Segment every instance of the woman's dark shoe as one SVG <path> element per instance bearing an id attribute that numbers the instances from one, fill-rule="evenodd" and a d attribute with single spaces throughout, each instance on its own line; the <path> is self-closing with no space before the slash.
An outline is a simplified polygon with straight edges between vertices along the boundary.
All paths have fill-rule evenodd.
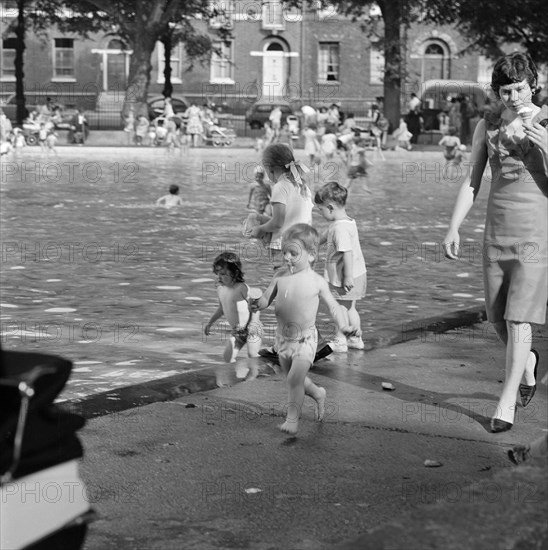
<path id="1" fill-rule="evenodd" d="M 519 387 L 519 391 L 521 399 L 522 406 L 526 407 L 532 399 L 536 391 L 536 384 L 532 385 L 520 384 Z M 535 356 L 536 362 L 535 360 L 534 376 L 536 382 L 537 371 L 539 360 L 539 355 L 536 350 L 532 349 L 531 351 Z"/>
<path id="2" fill-rule="evenodd" d="M 491 433 L 496 433 L 503 432 L 507 431 L 511 429 L 513 425 L 514 424 L 500 419 L 495 418 L 491 418 Z"/>

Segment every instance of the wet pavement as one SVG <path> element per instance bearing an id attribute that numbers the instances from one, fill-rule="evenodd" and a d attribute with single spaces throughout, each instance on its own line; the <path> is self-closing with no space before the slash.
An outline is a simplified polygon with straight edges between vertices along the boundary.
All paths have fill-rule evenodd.
<path id="1" fill-rule="evenodd" d="M 162 149 L 59 148 L 59 159 L 41 159 L 32 149 L 20 160 L 3 162 L 0 175 L 2 346 L 63 355 L 76 363 L 62 399 L 90 419 L 80 435 L 87 453 L 81 465 L 85 494 L 98 514 L 86 541 L 85 549 L 216 548 L 373 548 L 539 548 L 548 540 L 545 460 L 513 468 L 505 453 L 513 444 L 529 442 L 546 432 L 548 334 L 537 329 L 533 338 L 541 356 L 537 395 L 527 409 L 519 408 L 512 431 L 491 435 L 488 427 L 502 383 L 505 352 L 482 315 L 481 242 L 487 187 L 483 188 L 462 232 L 465 254 L 454 264 L 442 259 L 439 244 L 444 236 L 459 182 L 442 178 L 441 154 L 429 152 L 386 153 L 386 161 L 374 161 L 367 189 L 355 183 L 348 210 L 357 220 L 368 269 L 368 297 L 359 304 L 368 350 L 331 355 L 316 365 L 311 376 L 328 391 L 327 415 L 324 424 L 314 423 L 311 404 L 306 402 L 298 438 L 287 438 L 276 429 L 284 414 L 286 390 L 282 377 L 264 360 L 255 373 L 244 357 L 231 367 L 220 364 L 226 329 L 203 340 L 202 327 L 217 304 L 211 261 L 220 250 L 234 250 L 243 256 L 247 283 L 264 289 L 272 271 L 263 249 L 240 236 L 250 180 L 258 156 L 252 149 L 200 149 L 185 157 L 167 156 Z M 153 207 L 171 183 L 179 183 L 185 206 L 174 212 Z M 312 188 L 337 174 L 337 165 L 326 165 L 311 175 Z M 273 316 L 270 310 L 263 315 L 267 344 L 273 336 Z M 392 383 L 394 391 L 384 391 L 382 382 Z M 315 213 L 315 226 L 326 226 Z M 322 311 L 324 333 L 330 332 Z"/>
<path id="2" fill-rule="evenodd" d="M 546 455 L 516 468 L 506 457 L 507 449 L 547 434 L 546 364 L 548 335 L 534 343 L 541 355 L 538 390 L 528 408 L 518 407 L 513 430 L 497 434 L 489 433 L 489 419 L 494 411 L 504 372 L 504 349 L 485 323 L 470 327 L 365 352 L 354 350 L 322 359 L 311 373 L 312 380 L 327 390 L 325 422 L 315 422 L 313 401 L 306 397 L 297 437 L 288 437 L 277 429 L 285 417 L 287 393 L 283 375 L 266 368 L 256 379 L 186 395 L 151 400 L 150 404 L 90 419 L 80 434 L 87 452 L 80 468 L 87 486 L 87 497 L 99 516 L 90 527 L 85 550 L 215 549 L 296 550 L 368 549 L 519 550 L 545 548 L 548 541 Z M 153 397 L 157 388 L 148 383 L 141 393 Z M 393 391 L 383 390 L 382 382 L 392 383 Z"/>
<path id="3" fill-rule="evenodd" d="M 265 289 L 272 271 L 267 253 L 259 243 L 242 237 L 241 224 L 246 215 L 247 194 L 259 156 L 253 149 L 196 149 L 185 155 L 167 155 L 164 149 L 59 147 L 59 158 L 40 156 L 38 149 L 28 148 L 21 158 L 2 160 L 1 174 L 2 296 L 1 317 L 2 345 L 7 349 L 39 350 L 66 356 L 75 362 L 73 376 L 61 398 L 75 399 L 121 387 L 218 366 L 227 330 L 222 325 L 206 341 L 201 329 L 215 307 L 216 293 L 210 264 L 217 253 L 229 249 L 242 256 L 247 283 Z M 445 171 L 440 152 L 388 152 L 385 162 L 374 158 L 367 187 L 358 181 L 352 188 L 347 211 L 357 220 L 368 269 L 368 296 L 358 304 L 366 342 L 374 341 L 380 330 L 422 322 L 423 318 L 476 308 L 483 303 L 480 246 L 487 190 L 483 189 L 462 232 L 465 253 L 459 262 L 445 261 L 440 249 L 460 179 Z M 153 205 L 172 183 L 180 184 L 184 207 L 168 211 Z M 312 188 L 341 175 L 343 169 L 337 163 L 326 163 L 311 172 L 309 181 Z M 272 310 L 263 314 L 266 344 L 272 340 L 275 325 Z M 322 311 L 318 323 L 325 335 L 333 329 Z M 316 211 L 313 223 L 320 229 L 326 224 Z"/>

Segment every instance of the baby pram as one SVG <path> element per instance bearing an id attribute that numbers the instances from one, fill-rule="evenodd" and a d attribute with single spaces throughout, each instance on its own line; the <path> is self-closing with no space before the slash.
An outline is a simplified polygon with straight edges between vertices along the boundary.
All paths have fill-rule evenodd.
<path id="1" fill-rule="evenodd" d="M 38 144 L 38 139 L 40 128 L 40 124 L 34 120 L 28 119 L 23 122 L 22 128 L 25 139 L 27 145 L 34 145 Z"/>
<path id="2" fill-rule="evenodd" d="M 204 123 L 204 133 L 205 133 L 203 141 L 206 145 L 211 145 L 215 147 L 226 146 L 232 145 L 236 136 L 235 131 L 231 128 L 218 126 L 215 122 L 206 120 Z"/>
<path id="3" fill-rule="evenodd" d="M 87 526 L 92 514 L 84 485 L 78 474 L 78 460 L 84 453 L 75 432 L 84 425 L 83 418 L 53 405 L 53 401 L 64 386 L 70 374 L 72 363 L 60 357 L 33 353 L 1 351 L 0 379 L 0 548 L 32 550 L 46 550 L 56 548 L 71 550 L 80 549 L 86 536 Z"/>

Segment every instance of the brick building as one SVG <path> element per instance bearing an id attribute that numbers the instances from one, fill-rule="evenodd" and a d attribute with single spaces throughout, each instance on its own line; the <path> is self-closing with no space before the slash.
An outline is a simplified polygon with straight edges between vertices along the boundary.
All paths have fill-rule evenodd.
<path id="1" fill-rule="evenodd" d="M 359 25 L 329 9 L 287 9 L 277 0 L 247 2 L 217 0 L 226 10 L 226 15 L 207 22 L 199 20 L 196 24 L 216 39 L 220 25 L 230 25 L 233 37 L 229 43 L 216 42 L 222 54 L 213 53 L 209 64 L 196 66 L 188 72 L 182 44 L 173 48 L 171 61 L 174 95 L 184 95 L 188 100 L 200 104 L 207 100 L 220 104 L 224 103 L 238 114 L 259 97 L 281 96 L 296 101 L 295 105 L 340 102 L 344 109 L 363 114 L 375 99 L 383 94 L 384 58 L 376 40 L 365 35 Z M 105 33 L 84 39 L 76 35 L 64 34 L 52 28 L 44 40 L 28 31 L 25 54 L 25 90 L 28 102 L 43 101 L 47 95 L 60 102 L 90 110 L 120 106 L 126 89 L 131 49 L 114 33 Z M 419 23 L 409 29 L 404 42 L 406 81 L 402 86 L 402 107 L 412 91 L 419 92 L 423 82 L 430 79 L 448 79 L 488 81 L 491 64 L 479 54 L 459 55 L 466 44 L 456 30 L 450 27 L 432 27 Z M 4 98 L 15 91 L 15 73 L 13 62 L 15 51 L 15 37 L 7 32 L 7 25 L 17 15 L 12 2 L 2 2 L 1 7 L 0 28 L 2 35 L 0 46 L 0 96 Z M 159 42 L 153 54 L 149 94 L 160 95 L 163 88 L 163 46 Z"/>

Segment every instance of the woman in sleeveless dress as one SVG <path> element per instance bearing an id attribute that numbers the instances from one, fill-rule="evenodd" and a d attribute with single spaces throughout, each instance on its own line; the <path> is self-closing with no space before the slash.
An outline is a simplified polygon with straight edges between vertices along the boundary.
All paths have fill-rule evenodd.
<path id="1" fill-rule="evenodd" d="M 483 251 L 483 268 L 487 316 L 506 348 L 505 380 L 500 398 L 490 426 L 493 433 L 507 431 L 512 427 L 516 413 L 516 401 L 519 391 L 519 403 L 525 408 L 536 391 L 536 378 L 539 355 L 531 346 L 531 324 L 545 324 L 548 287 L 547 243 L 548 175 L 548 107 L 540 108 L 532 103 L 532 97 L 537 91 L 537 69 L 528 54 L 516 52 L 500 58 L 494 66 L 491 85 L 500 102 L 499 108 L 487 113 L 477 126 L 474 134 L 471 158 L 472 173 L 462 185 L 455 204 L 449 230 L 444 241 L 445 256 L 454 260 L 459 258 L 459 228 L 471 207 L 478 192 L 487 160 L 490 164 L 492 175 L 491 187 L 488 199 Z"/>

